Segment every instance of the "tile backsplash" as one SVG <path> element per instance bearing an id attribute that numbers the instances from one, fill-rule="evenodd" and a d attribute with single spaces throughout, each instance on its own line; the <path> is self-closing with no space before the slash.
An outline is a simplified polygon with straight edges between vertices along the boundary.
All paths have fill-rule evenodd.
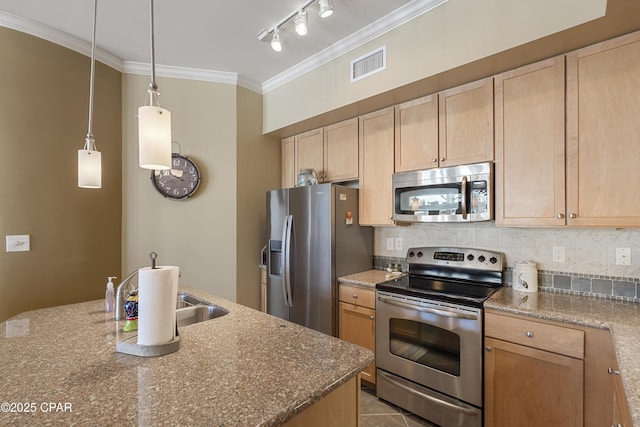
<path id="1" fill-rule="evenodd" d="M 507 269 L 505 276 L 508 285 L 511 281 L 511 269 L 516 261 L 528 260 L 536 262 L 539 273 L 539 285 L 542 289 L 638 301 L 640 296 L 640 229 L 580 229 L 564 228 L 554 229 L 508 228 L 495 227 L 493 222 L 467 224 L 415 224 L 404 226 L 374 228 L 374 267 L 383 269 L 390 263 L 399 263 L 406 270 L 404 260 L 408 248 L 420 246 L 438 246 L 469 247 L 499 251 L 505 254 Z M 631 265 L 616 265 L 616 248 L 631 248 Z M 553 262 L 553 247 L 563 247 L 565 251 L 565 262 Z M 396 250 L 399 238 L 402 249 Z M 393 250 L 387 249 L 389 244 L 393 243 Z"/>

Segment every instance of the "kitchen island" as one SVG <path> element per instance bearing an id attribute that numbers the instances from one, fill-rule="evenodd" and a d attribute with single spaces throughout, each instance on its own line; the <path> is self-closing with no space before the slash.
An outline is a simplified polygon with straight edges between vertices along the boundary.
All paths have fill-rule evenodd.
<path id="1" fill-rule="evenodd" d="M 330 413 L 355 412 L 354 426 L 359 412 L 358 373 L 373 361 L 373 352 L 338 339 L 271 316 L 195 289 L 180 289 L 185 292 L 227 309 L 229 313 L 221 317 L 180 328 L 181 347 L 177 352 L 157 357 L 141 357 L 115 352 L 116 338 L 124 323 L 113 320 L 113 313 L 104 313 L 104 299 L 25 312 L 0 323 L 0 376 L 2 383 L 0 390 L 0 425 L 171 425 L 258 426 L 295 425 L 297 420 L 322 405 L 332 405 Z"/>

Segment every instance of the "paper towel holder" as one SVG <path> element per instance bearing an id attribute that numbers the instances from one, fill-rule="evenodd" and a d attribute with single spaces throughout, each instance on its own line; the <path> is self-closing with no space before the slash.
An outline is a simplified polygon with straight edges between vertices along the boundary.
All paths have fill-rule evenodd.
<path id="1" fill-rule="evenodd" d="M 116 340 L 116 352 L 137 356 L 148 357 L 160 356 L 172 353 L 178 351 L 180 344 L 180 337 L 178 334 L 177 324 L 176 327 L 176 337 L 168 343 L 156 345 L 147 345 L 137 344 L 137 334 L 131 336 L 123 340 Z"/>
<path id="2" fill-rule="evenodd" d="M 156 265 L 157 253 L 153 251 L 149 254 L 151 261 L 151 268 L 153 269 L 157 269 Z"/>

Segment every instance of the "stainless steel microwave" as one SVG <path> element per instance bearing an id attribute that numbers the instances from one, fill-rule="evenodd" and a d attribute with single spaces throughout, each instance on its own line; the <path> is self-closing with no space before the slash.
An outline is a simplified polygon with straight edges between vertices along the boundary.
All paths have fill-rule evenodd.
<path id="1" fill-rule="evenodd" d="M 392 219 L 397 222 L 463 222 L 486 221 L 493 219 L 493 163 L 482 163 L 393 174 L 392 180 L 393 196 L 393 212 Z"/>

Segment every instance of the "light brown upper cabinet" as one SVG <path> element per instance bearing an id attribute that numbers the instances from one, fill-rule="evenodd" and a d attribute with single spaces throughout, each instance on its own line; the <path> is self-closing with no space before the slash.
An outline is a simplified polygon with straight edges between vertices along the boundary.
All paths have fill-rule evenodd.
<path id="1" fill-rule="evenodd" d="M 561 226 L 565 224 L 565 77 L 564 55 L 506 72 L 495 77 L 495 192 L 496 224 L 502 226 Z"/>
<path id="2" fill-rule="evenodd" d="M 438 147 L 438 95 L 434 94 L 400 104 L 395 107 L 395 171 L 400 172 L 434 168 L 439 166 Z"/>
<path id="3" fill-rule="evenodd" d="M 301 169 L 314 169 L 318 177 L 318 182 L 324 182 L 324 166 L 323 129 L 319 128 L 295 136 L 295 167 L 296 177 Z"/>
<path id="4" fill-rule="evenodd" d="M 282 188 L 290 188 L 295 186 L 296 182 L 297 172 L 295 169 L 295 141 L 294 137 L 283 138 L 281 142 L 281 157 L 282 165 L 281 169 L 282 177 Z"/>
<path id="5" fill-rule="evenodd" d="M 640 179 L 640 169 L 637 164 L 640 157 L 640 33 L 633 33 L 567 54 L 567 224 L 579 226 L 593 226 L 640 227 L 640 200 L 635 191 Z"/>
<path id="6" fill-rule="evenodd" d="M 493 78 L 488 78 L 443 91 L 439 95 L 439 167 L 445 167 L 494 160 L 494 125 L 493 102 Z"/>
<path id="7" fill-rule="evenodd" d="M 360 225 L 392 225 L 391 217 L 392 209 L 392 175 L 394 171 L 394 106 L 385 109 L 364 115 L 360 117 L 359 136 L 359 173 L 360 181 L 359 197 Z"/>
<path id="8" fill-rule="evenodd" d="M 328 126 L 324 128 L 324 180 L 329 182 L 353 180 L 358 179 L 358 119 L 357 117 Z"/>

